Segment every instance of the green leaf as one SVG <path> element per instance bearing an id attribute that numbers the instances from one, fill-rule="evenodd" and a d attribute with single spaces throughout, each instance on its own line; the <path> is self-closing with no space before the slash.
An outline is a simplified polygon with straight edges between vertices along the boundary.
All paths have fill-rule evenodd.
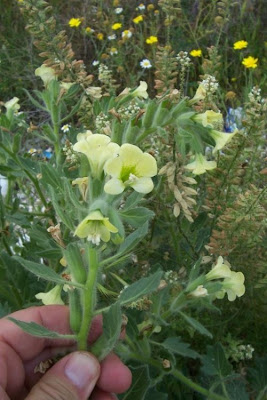
<path id="1" fill-rule="evenodd" d="M 55 339 L 73 339 L 76 337 L 73 335 L 64 335 L 50 330 L 40 325 L 33 322 L 26 322 L 15 319 L 11 317 L 7 318 L 17 325 L 25 332 L 33 336 L 44 338 Z"/>
<path id="2" fill-rule="evenodd" d="M 201 356 L 198 353 L 193 350 L 189 348 L 190 344 L 182 342 L 180 338 L 181 337 L 169 337 L 162 343 L 161 344 L 164 348 L 172 353 L 180 355 L 185 357 L 189 357 L 195 359 Z"/>
<path id="3" fill-rule="evenodd" d="M 18 256 L 13 256 L 12 259 L 14 259 L 18 262 L 27 270 L 40 278 L 41 278 L 50 282 L 54 282 L 60 284 L 66 284 L 66 280 L 62 278 L 55 272 L 51 268 L 41 264 L 27 260 L 24 259 Z M 67 282 L 73 286 L 83 288 L 84 286 L 75 282 Z"/>
<path id="4" fill-rule="evenodd" d="M 52 203 L 55 209 L 56 213 L 60 218 L 65 225 L 72 231 L 74 231 L 74 225 L 66 209 L 67 208 L 66 204 L 65 206 L 61 206 L 57 201 L 55 192 L 52 186 L 50 185 L 48 185 L 48 187 Z"/>
<path id="5" fill-rule="evenodd" d="M 103 333 L 97 341 L 93 345 L 90 350 L 100 361 L 104 359 L 113 349 L 120 335 L 122 318 L 120 303 L 116 302 L 106 311 L 103 312 Z"/>
<path id="6" fill-rule="evenodd" d="M 146 395 L 146 400 L 168 400 L 168 394 L 166 393 L 158 392 L 155 388 L 151 388 Z"/>
<path id="7" fill-rule="evenodd" d="M 145 223 L 145 224 L 136 230 L 128 236 L 127 236 L 125 240 L 120 247 L 118 251 L 118 252 L 120 255 L 133 250 L 136 246 L 146 235 L 148 231 L 148 222 Z"/>
<path id="8" fill-rule="evenodd" d="M 151 293 L 157 289 L 160 283 L 160 282 L 163 272 L 160 270 L 155 273 L 149 277 L 143 278 L 135 282 L 131 285 L 124 289 L 119 298 L 119 303 L 123 305 L 129 303 L 131 303 L 137 300 L 141 297 L 150 293 Z"/>
<path id="9" fill-rule="evenodd" d="M 130 388 L 126 393 L 119 396 L 119 400 L 141 400 L 145 399 L 145 396 L 149 388 L 149 384 L 150 380 L 149 371 L 147 366 L 142 366 L 135 368 L 131 368 L 132 376 L 132 384 Z"/>
<path id="10" fill-rule="evenodd" d="M 62 179 L 64 186 L 64 190 L 72 204 L 76 209 L 82 211 L 84 214 L 87 210 L 87 209 L 81 205 L 80 201 L 79 200 L 75 194 L 73 189 L 70 184 L 67 178 L 62 178 Z"/>
<path id="11" fill-rule="evenodd" d="M 126 211 L 131 208 L 138 204 L 140 201 L 144 196 L 144 194 L 133 191 L 130 196 L 128 196 L 125 202 L 125 204 L 123 208 L 123 211 Z"/>
<path id="12" fill-rule="evenodd" d="M 200 333 L 209 337 L 212 338 L 212 334 L 199 322 L 193 318 L 187 315 L 180 311 L 179 313 L 194 329 Z"/>
<path id="13" fill-rule="evenodd" d="M 207 346 L 207 354 L 201 357 L 202 362 L 203 366 L 202 365 L 202 370 L 205 375 L 223 377 L 225 377 L 232 373 L 232 367 L 226 358 L 223 347 L 220 343 L 217 343 L 213 346 Z"/>
<path id="14" fill-rule="evenodd" d="M 57 190 L 63 191 L 63 186 L 61 182 L 61 176 L 55 167 L 47 163 L 42 163 L 41 166 L 41 170 L 42 180 L 46 185 L 50 185 Z"/>
<path id="15" fill-rule="evenodd" d="M 150 219 L 154 217 L 154 212 L 144 207 L 136 207 L 138 208 L 131 209 L 127 211 L 123 211 L 119 212 L 119 215 L 128 223 L 134 227 L 138 228 L 141 224 L 142 225 Z"/>

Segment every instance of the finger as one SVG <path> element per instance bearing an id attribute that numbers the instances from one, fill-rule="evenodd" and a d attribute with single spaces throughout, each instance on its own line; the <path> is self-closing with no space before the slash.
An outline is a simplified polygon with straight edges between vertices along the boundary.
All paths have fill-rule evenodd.
<path id="1" fill-rule="evenodd" d="M 36 357 L 47 347 L 71 346 L 75 341 L 69 340 L 53 339 L 55 340 L 34 337 L 21 330 L 20 328 L 11 321 L 6 318 L 0 319 L 0 340 L 6 343 L 15 350 L 22 360 L 27 361 Z M 70 334 L 71 332 L 69 324 L 69 311 L 68 306 L 52 305 L 50 306 L 43 306 L 30 308 L 16 312 L 10 315 L 13 318 L 27 322 L 34 322 L 43 326 L 50 330 L 52 330 L 62 334 Z M 93 320 L 90 332 L 90 338 L 89 343 L 95 341 L 102 332 L 102 320 L 101 316 L 98 316 Z"/>
<path id="2" fill-rule="evenodd" d="M 11 398 L 17 398 L 17 394 L 22 392 L 25 393 L 26 391 L 24 384 L 25 373 L 23 364 L 20 358 L 14 350 L 7 344 L 3 342 L 0 342 L 0 386 L 4 391 L 8 392 Z"/>
<path id="3" fill-rule="evenodd" d="M 103 391 L 97 388 L 93 391 L 93 392 L 90 398 L 92 400 L 118 400 L 117 396 L 114 394 Z"/>
<path id="4" fill-rule="evenodd" d="M 101 374 L 99 379 L 97 383 L 98 388 L 106 392 L 110 392 L 121 393 L 125 392 L 130 387 L 132 380 L 132 376 L 130 371 L 128 367 L 124 365 L 120 359 L 116 355 L 112 353 L 105 358 L 101 363 Z"/>
<path id="5" fill-rule="evenodd" d="M 56 399 L 73 400 L 87 400 L 94 388 L 100 373 L 100 366 L 98 361 L 92 354 L 85 352 L 75 352 L 63 358 L 51 368 L 33 388 L 25 400 L 52 400 Z"/>
<path id="6" fill-rule="evenodd" d="M 21 330 L 20 328 L 11 321 L 6 318 L 0 319 L 0 340 L 6 343 L 15 350 L 22 360 L 29 360 L 36 356 L 44 349 L 47 344 L 48 340 L 46 339 L 34 337 Z M 62 334 L 70 334 L 69 319 L 69 311 L 67 306 L 43 306 L 39 307 L 34 307 L 16 312 L 10 315 L 13 318 L 27 322 L 34 322 Z M 71 341 L 61 340 L 56 341 L 57 346 L 73 343 Z M 49 340 L 50 346 L 54 341 Z"/>

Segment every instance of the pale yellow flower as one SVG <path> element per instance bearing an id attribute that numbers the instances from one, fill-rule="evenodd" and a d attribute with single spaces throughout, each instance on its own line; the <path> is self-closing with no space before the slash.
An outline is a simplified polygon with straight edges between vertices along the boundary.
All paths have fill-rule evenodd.
<path id="1" fill-rule="evenodd" d="M 201 57 L 202 55 L 202 50 L 200 49 L 195 49 L 191 51 L 190 54 L 192 57 Z"/>
<path id="2" fill-rule="evenodd" d="M 189 293 L 190 296 L 195 297 L 204 297 L 208 296 L 208 292 L 206 288 L 202 285 L 199 285 L 195 290 Z"/>
<path id="3" fill-rule="evenodd" d="M 144 81 L 140 81 L 140 83 L 138 87 L 132 92 L 131 93 L 132 96 L 147 99 L 148 97 L 147 89 L 148 87 L 147 83 Z"/>
<path id="4" fill-rule="evenodd" d="M 231 276 L 231 270 L 229 266 L 224 262 L 223 257 L 219 256 L 216 264 L 205 276 L 205 277 L 207 281 L 224 278 L 227 278 Z"/>
<path id="5" fill-rule="evenodd" d="M 45 292 L 41 292 L 35 295 L 36 298 L 40 300 L 41 300 L 44 305 L 64 305 L 64 303 L 61 298 L 62 285 L 56 285 L 55 287 L 48 292 L 44 293 Z"/>
<path id="6" fill-rule="evenodd" d="M 4 103 L 4 105 L 6 109 L 8 114 L 11 112 L 17 112 L 20 108 L 20 106 L 18 102 L 19 102 L 19 98 L 15 97 L 14 97 L 8 101 Z"/>
<path id="7" fill-rule="evenodd" d="M 229 301 L 233 301 L 237 298 L 235 297 L 240 297 L 244 295 L 245 291 L 244 280 L 245 280 L 244 276 L 242 272 L 237 272 L 231 271 L 229 277 L 225 278 L 223 282 L 222 283 L 222 290 L 218 292 L 217 291 L 216 297 L 220 299 L 224 297 L 225 293 L 227 293 L 228 299 Z"/>
<path id="8" fill-rule="evenodd" d="M 119 155 L 118 157 L 108 161 L 105 165 L 105 172 L 113 178 L 107 182 L 104 187 L 105 192 L 114 195 L 122 193 L 127 186 L 131 187 L 139 193 L 148 193 L 152 191 L 154 186 L 151 178 L 157 174 L 157 166 L 155 158 L 148 153 L 143 153 L 141 149 L 134 145 L 130 144 L 123 144 L 120 149 Z"/>
<path id="9" fill-rule="evenodd" d="M 101 240 L 105 242 L 109 241 L 111 236 L 110 233 L 117 233 L 118 229 L 114 225 L 109 222 L 109 218 L 103 216 L 100 211 L 97 210 L 92 212 L 79 224 L 74 233 L 77 236 L 81 238 L 86 238 L 94 244 L 99 245 Z"/>
<path id="10" fill-rule="evenodd" d="M 96 36 L 98 40 L 102 41 L 104 38 L 104 34 L 102 33 L 98 33 Z"/>
<path id="11" fill-rule="evenodd" d="M 43 65 L 35 70 L 35 75 L 41 78 L 43 82 L 45 87 L 53 80 L 56 80 L 57 78 L 54 68 L 48 67 L 44 64 Z"/>
<path id="12" fill-rule="evenodd" d="M 222 132 L 215 130 L 211 130 L 209 133 L 216 143 L 216 145 L 214 149 L 213 150 L 213 154 L 217 151 L 222 149 L 233 137 L 238 131 L 238 129 L 235 129 L 233 133 L 228 133 Z"/>
<path id="13" fill-rule="evenodd" d="M 81 178 L 76 178 L 76 179 L 72 181 L 72 185 L 78 185 L 78 187 L 84 201 L 85 201 L 87 197 L 88 187 L 89 178 L 87 177 L 83 177 Z"/>
<path id="14" fill-rule="evenodd" d="M 104 165 L 109 158 L 114 158 L 119 152 L 120 148 L 118 144 L 111 142 L 110 137 L 102 134 L 93 134 L 89 131 L 86 133 L 77 135 L 78 142 L 73 145 L 74 151 L 80 152 L 86 155 L 88 159 L 91 168 L 91 172 L 94 177 L 100 178 L 103 171 Z"/>
<path id="15" fill-rule="evenodd" d="M 245 67 L 246 68 L 250 68 L 254 69 L 257 68 L 258 64 L 257 66 L 258 58 L 255 58 L 251 56 L 247 56 L 249 57 L 243 59 L 242 62 L 242 63 Z"/>
<path id="16" fill-rule="evenodd" d="M 82 20 L 79 18 L 71 18 L 68 23 L 70 27 L 73 27 L 71 28 L 76 27 L 74 28 L 79 27 L 80 23 L 81 25 Z"/>
<path id="17" fill-rule="evenodd" d="M 233 48 L 236 50 L 240 50 L 247 47 L 248 43 L 247 41 L 241 40 L 239 41 L 238 41 L 233 44 Z"/>
<path id="18" fill-rule="evenodd" d="M 212 110 L 208 110 L 204 113 L 202 113 L 194 115 L 192 119 L 197 122 L 201 124 L 205 127 L 209 127 L 214 128 L 214 127 L 222 124 L 223 122 L 223 117 L 221 113 L 217 113 Z"/>
<path id="19" fill-rule="evenodd" d="M 207 92 L 203 84 L 201 83 L 198 88 L 196 92 L 194 97 L 188 102 L 191 104 L 193 104 L 205 99 Z"/>
<path id="20" fill-rule="evenodd" d="M 210 170 L 215 169 L 217 165 L 215 161 L 208 161 L 203 154 L 199 153 L 196 153 L 194 161 L 186 165 L 185 164 L 185 169 L 192 170 L 192 173 L 196 175 L 199 175 L 204 173 L 208 170 Z"/>

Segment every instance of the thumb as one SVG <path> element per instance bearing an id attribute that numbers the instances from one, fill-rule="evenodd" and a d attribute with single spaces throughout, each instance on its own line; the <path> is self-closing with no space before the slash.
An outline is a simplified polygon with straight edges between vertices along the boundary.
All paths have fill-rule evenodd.
<path id="1" fill-rule="evenodd" d="M 33 388 L 25 400 L 87 400 L 95 386 L 100 374 L 100 365 L 97 360 L 92 354 L 85 352 L 74 352 L 63 358 L 53 366 Z"/>

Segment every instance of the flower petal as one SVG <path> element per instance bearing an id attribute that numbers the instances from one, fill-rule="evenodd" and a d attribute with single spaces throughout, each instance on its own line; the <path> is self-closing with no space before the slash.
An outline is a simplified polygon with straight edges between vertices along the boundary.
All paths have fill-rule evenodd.
<path id="1" fill-rule="evenodd" d="M 157 165 L 156 161 L 154 157 L 148 153 L 144 153 L 138 162 L 135 169 L 136 173 L 137 176 L 152 177 L 156 175 L 157 173 Z"/>
<path id="2" fill-rule="evenodd" d="M 143 154 L 142 150 L 138 147 L 134 145 L 126 143 L 121 146 L 120 152 L 119 154 L 122 160 L 123 165 L 128 166 L 132 166 L 136 165 L 138 161 L 139 161 Z"/>
<path id="3" fill-rule="evenodd" d="M 120 157 L 116 157 L 116 158 L 108 160 L 106 163 L 104 168 L 106 173 L 112 176 L 117 178 L 119 177 L 123 166 L 122 161 Z"/>
<path id="4" fill-rule="evenodd" d="M 108 242 L 110 239 L 110 232 L 104 224 L 101 224 L 98 228 L 98 232 L 100 235 L 101 240 L 105 242 Z"/>
<path id="5" fill-rule="evenodd" d="M 104 219 L 103 223 L 106 228 L 111 232 L 113 233 L 117 233 L 118 231 L 118 229 L 112 224 L 110 222 L 108 218 L 104 218 Z"/>
<path id="6" fill-rule="evenodd" d="M 136 181 L 131 186 L 133 189 L 140 193 L 144 193 L 145 194 L 150 192 L 153 190 L 154 186 L 152 179 L 148 177 L 143 177 L 136 179 Z"/>
<path id="7" fill-rule="evenodd" d="M 119 194 L 123 192 L 125 188 L 125 186 L 121 180 L 116 178 L 113 178 L 107 182 L 104 187 L 104 190 L 106 193 L 114 195 Z"/>

